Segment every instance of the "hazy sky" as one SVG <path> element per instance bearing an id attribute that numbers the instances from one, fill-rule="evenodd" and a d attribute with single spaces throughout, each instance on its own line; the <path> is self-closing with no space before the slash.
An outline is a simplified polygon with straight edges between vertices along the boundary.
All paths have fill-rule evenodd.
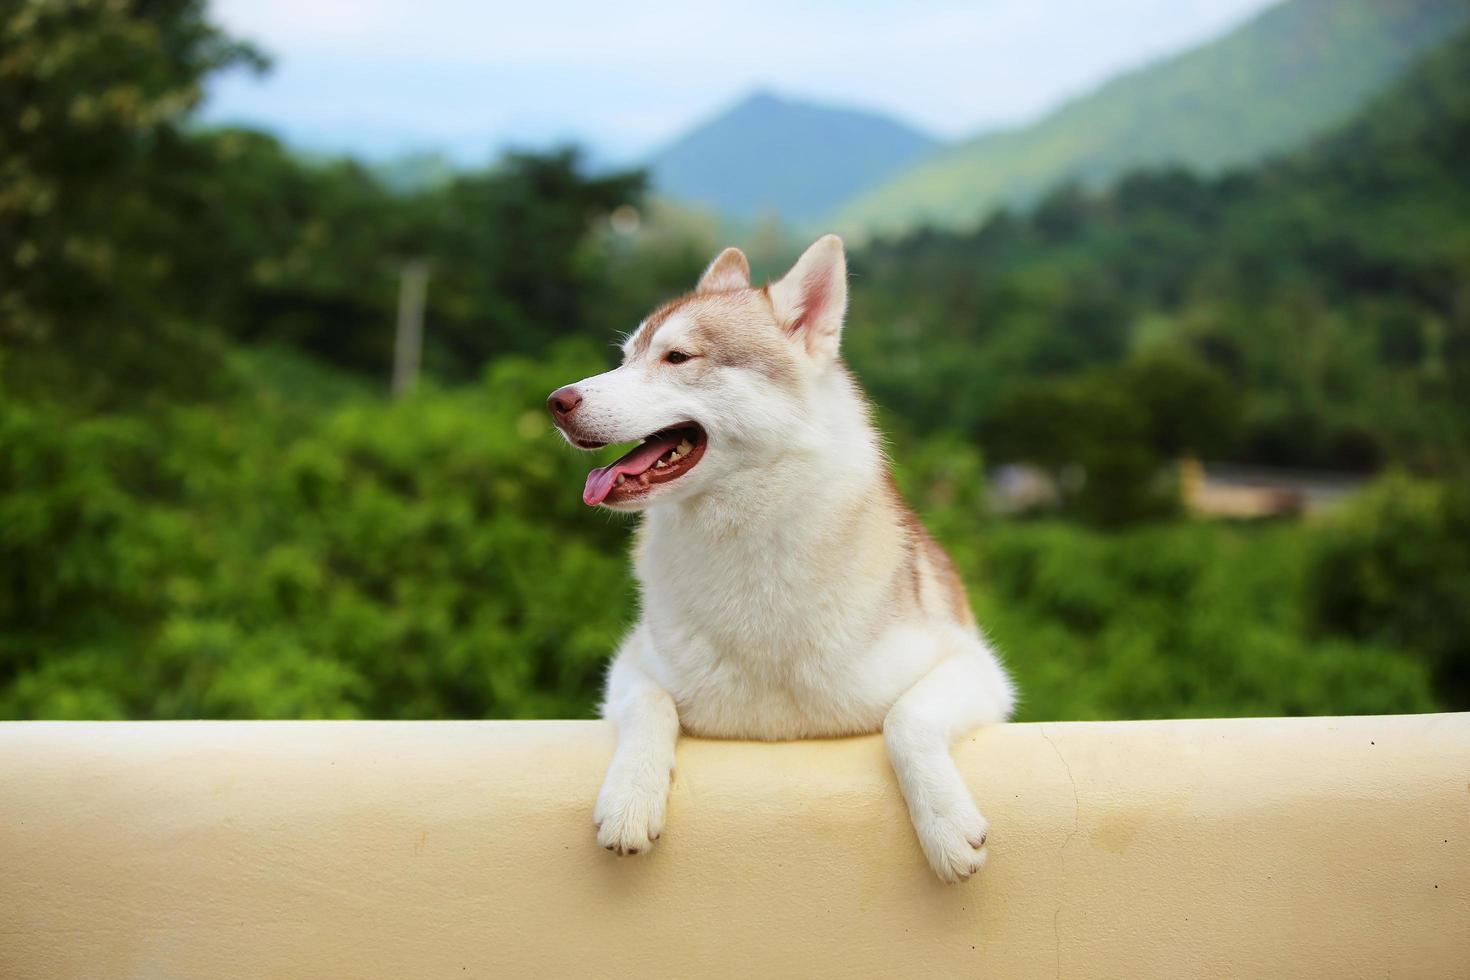
<path id="1" fill-rule="evenodd" d="M 570 138 L 593 147 L 604 160 L 633 160 L 755 88 L 888 111 L 939 136 L 953 137 L 1030 118 L 1117 73 L 1210 38 L 1270 5 L 1273 0 L 986 0 L 923 2 L 745 0 L 741 3 L 490 2 L 462 0 L 212 0 L 213 15 L 232 32 L 255 42 L 275 58 L 274 70 L 261 80 L 237 73 L 215 82 L 205 115 L 212 120 L 245 121 L 278 131 L 300 146 L 381 157 L 412 150 L 438 149 L 465 163 L 481 163 L 505 145 L 538 146 Z"/>

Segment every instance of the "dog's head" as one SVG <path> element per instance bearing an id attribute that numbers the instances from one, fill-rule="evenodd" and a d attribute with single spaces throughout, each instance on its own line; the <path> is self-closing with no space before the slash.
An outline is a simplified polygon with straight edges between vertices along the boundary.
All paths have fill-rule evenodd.
<path id="1" fill-rule="evenodd" d="M 617 461 L 589 473 L 583 499 L 590 505 L 636 512 L 654 503 L 684 499 L 743 472 L 754 472 L 812 438 L 817 383 L 836 361 L 848 296 L 842 240 L 830 234 L 813 243 L 784 277 L 760 289 L 751 286 L 748 261 L 738 249 L 728 247 L 707 267 L 694 292 L 663 305 L 647 317 L 625 343 L 623 363 L 614 370 L 560 388 L 549 397 L 548 406 L 558 428 L 571 444 L 590 450 L 617 443 L 640 443 Z"/>

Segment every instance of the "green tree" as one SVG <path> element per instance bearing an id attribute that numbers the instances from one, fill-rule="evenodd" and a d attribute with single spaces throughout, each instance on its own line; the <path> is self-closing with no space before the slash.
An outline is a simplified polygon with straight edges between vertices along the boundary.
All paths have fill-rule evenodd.
<path id="1" fill-rule="evenodd" d="M 1156 449 L 1154 421 L 1136 391 L 1115 371 L 1101 371 L 1079 378 L 1019 382 L 998 399 L 980 432 L 991 459 L 1032 463 L 1048 471 L 1067 508 L 1095 524 L 1114 526 L 1170 514 L 1175 506 L 1172 490 L 1160 477 L 1166 460 Z"/>
<path id="2" fill-rule="evenodd" d="M 537 361 L 503 358 L 475 385 L 389 403 L 354 396 L 327 412 L 243 379 L 238 400 L 174 408 L 146 418 L 113 415 L 78 421 L 59 410 L 0 400 L 0 617 L 0 717 L 484 717 L 585 716 L 595 701 L 605 660 L 629 618 L 632 595 L 624 558 L 625 530 L 582 505 L 579 492 L 587 463 L 553 435 L 543 404 L 548 389 L 598 369 L 601 358 L 579 347 Z"/>
<path id="3" fill-rule="evenodd" d="M 1465 483 L 1435 484 L 1394 475 L 1383 480 L 1336 519 L 1314 548 L 1307 596 L 1312 622 L 1326 632 L 1415 651 L 1432 667 L 1449 706 L 1470 708 L 1470 493 Z"/>
<path id="4" fill-rule="evenodd" d="M 1226 377 L 1188 350 L 1176 347 L 1163 347 L 1146 351 L 1126 362 L 1116 374 L 1116 384 L 1139 402 L 1147 418 L 1148 442 L 1163 459 L 1174 459 L 1186 454 L 1201 457 L 1219 456 L 1230 451 L 1237 441 L 1240 422 L 1240 401 L 1238 393 Z"/>
<path id="5" fill-rule="evenodd" d="M 118 399 L 123 377 L 133 392 L 158 377 L 196 388 L 212 358 L 209 346 L 179 321 L 170 293 L 173 271 L 190 246 L 184 215 L 167 206 L 181 174 L 196 172 L 202 162 L 181 127 L 200 98 L 202 81 L 212 72 L 233 64 L 262 64 L 254 50 L 230 41 L 205 19 L 203 0 L 18 0 L 0 13 L 0 278 L 0 337 L 13 352 L 0 365 L 14 384 L 34 385 L 52 380 L 93 403 Z"/>

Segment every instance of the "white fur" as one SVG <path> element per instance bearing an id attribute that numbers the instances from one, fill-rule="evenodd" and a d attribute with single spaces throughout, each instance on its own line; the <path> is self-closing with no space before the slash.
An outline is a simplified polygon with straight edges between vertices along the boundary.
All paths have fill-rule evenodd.
<path id="1" fill-rule="evenodd" d="M 1015 702 L 1011 682 L 967 614 L 961 620 L 924 592 L 949 572 L 929 565 L 898 582 L 896 572 L 914 553 L 901 508 L 884 490 L 885 459 L 860 394 L 836 359 L 847 294 L 841 242 L 831 235 L 813 246 L 786 278 L 770 287 L 769 323 L 741 323 L 739 330 L 786 330 L 799 383 L 786 389 L 745 368 L 718 368 L 695 375 L 663 362 L 663 353 L 694 342 L 698 310 L 676 311 L 654 334 L 646 352 L 615 370 L 576 384 L 584 398 L 578 430 L 585 438 L 622 443 L 691 419 L 709 434 L 705 455 L 691 472 L 622 509 L 644 510 L 636 568 L 643 598 L 641 618 L 620 648 L 609 672 L 603 714 L 618 726 L 619 741 L 595 810 L 599 843 L 621 854 L 645 851 L 663 830 L 678 731 L 713 737 L 785 739 L 881 732 L 925 857 L 944 881 L 964 880 L 984 865 L 987 827 L 948 752 L 953 739 L 982 723 L 1006 720 Z M 705 273 L 724 290 L 745 287 L 744 257 L 726 250 Z"/>

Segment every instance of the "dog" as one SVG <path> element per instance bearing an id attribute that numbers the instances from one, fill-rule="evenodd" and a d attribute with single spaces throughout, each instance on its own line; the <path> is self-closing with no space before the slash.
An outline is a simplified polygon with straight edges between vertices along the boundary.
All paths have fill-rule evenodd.
<path id="1" fill-rule="evenodd" d="M 593 811 L 598 843 L 622 856 L 647 851 L 663 830 L 679 734 L 768 741 L 881 733 L 923 853 L 939 878 L 953 883 L 973 876 L 986 862 L 987 825 L 949 754 L 953 739 L 985 723 L 1006 721 L 1016 702 L 1012 682 L 979 630 L 953 563 L 907 506 L 893 481 L 867 401 L 838 354 L 848 299 L 843 241 L 830 234 L 813 243 L 784 277 L 761 288 L 752 287 L 748 261 L 740 249 L 726 248 L 706 269 L 693 292 L 657 307 L 625 342 L 621 367 L 553 391 L 547 405 L 564 439 L 583 450 L 637 441 L 630 453 L 588 475 L 582 496 L 586 505 L 643 514 L 636 538 L 635 569 L 641 589 L 641 614 L 609 666 L 602 714 L 617 727 L 618 743 Z"/>

